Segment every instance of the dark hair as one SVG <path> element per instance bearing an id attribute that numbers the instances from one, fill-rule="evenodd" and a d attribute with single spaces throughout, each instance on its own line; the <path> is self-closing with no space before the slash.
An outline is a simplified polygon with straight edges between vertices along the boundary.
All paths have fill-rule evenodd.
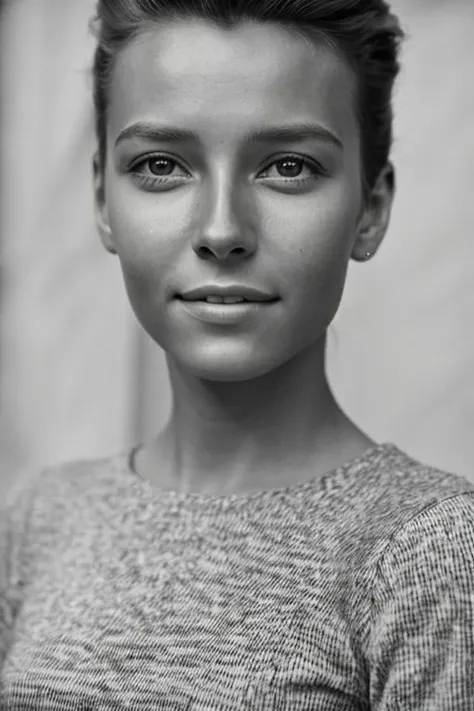
<path id="1" fill-rule="evenodd" d="M 383 0 L 98 0 L 96 16 L 90 25 L 98 40 L 93 66 L 94 103 L 96 114 L 96 130 L 99 147 L 99 161 L 104 167 L 106 154 L 106 124 L 109 84 L 116 54 L 142 31 L 163 20 L 188 18 L 203 19 L 221 28 L 229 30 L 246 21 L 270 22 L 279 23 L 308 38 L 324 42 L 345 58 L 355 73 L 358 89 L 356 110 L 361 132 L 364 191 L 371 190 L 389 158 L 392 141 L 392 92 L 395 79 L 399 71 L 398 50 L 404 34 L 397 19 L 390 11 L 389 5 Z"/>

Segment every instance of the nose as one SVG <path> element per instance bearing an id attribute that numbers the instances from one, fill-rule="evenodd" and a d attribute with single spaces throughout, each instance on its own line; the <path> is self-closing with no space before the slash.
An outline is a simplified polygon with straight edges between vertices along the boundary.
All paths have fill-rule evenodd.
<path id="1" fill-rule="evenodd" d="M 221 261 L 232 259 L 239 260 L 248 258 L 255 253 L 257 246 L 256 233 L 251 224 L 251 212 L 250 205 L 243 191 L 236 187 L 229 175 L 226 179 L 215 180 L 214 184 L 208 186 L 207 194 L 201 204 L 201 214 L 198 220 L 192 242 L 192 246 L 196 254 L 203 259 L 215 259 Z"/>

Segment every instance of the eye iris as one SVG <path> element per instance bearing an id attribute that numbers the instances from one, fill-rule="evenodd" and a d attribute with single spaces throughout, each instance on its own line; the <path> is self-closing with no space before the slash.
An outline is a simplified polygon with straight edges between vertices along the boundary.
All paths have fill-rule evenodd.
<path id="1" fill-rule="evenodd" d="M 294 159 L 284 159 L 277 162 L 278 170 L 281 174 L 281 170 L 290 172 L 290 175 L 287 174 L 282 177 L 297 177 L 301 171 L 302 161 Z"/>
<path id="2" fill-rule="evenodd" d="M 173 170 L 173 162 L 170 160 L 159 158 L 161 159 L 149 159 L 148 164 L 149 168 L 152 173 L 159 176 L 166 176 L 171 174 Z"/>

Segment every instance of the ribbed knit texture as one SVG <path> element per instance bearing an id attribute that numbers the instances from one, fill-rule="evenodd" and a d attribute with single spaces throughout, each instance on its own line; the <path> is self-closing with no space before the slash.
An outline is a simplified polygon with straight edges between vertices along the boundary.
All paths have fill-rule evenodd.
<path id="1" fill-rule="evenodd" d="M 326 475 L 300 485 L 248 495 L 215 496 L 161 491 L 132 471 L 127 452 L 104 460 L 74 462 L 43 470 L 17 486 L 2 510 L 0 548 L 0 709 L 10 711 L 362 711 L 474 711 L 474 483 L 416 461 L 393 444 L 385 442 Z"/>

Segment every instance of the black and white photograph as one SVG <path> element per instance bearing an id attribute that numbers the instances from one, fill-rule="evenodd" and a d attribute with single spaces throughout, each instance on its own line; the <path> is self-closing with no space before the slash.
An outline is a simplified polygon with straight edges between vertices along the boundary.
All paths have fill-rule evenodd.
<path id="1" fill-rule="evenodd" d="M 474 1 L 463 0 L 2 0 L 0 18 L 0 711 L 474 711 Z"/>

